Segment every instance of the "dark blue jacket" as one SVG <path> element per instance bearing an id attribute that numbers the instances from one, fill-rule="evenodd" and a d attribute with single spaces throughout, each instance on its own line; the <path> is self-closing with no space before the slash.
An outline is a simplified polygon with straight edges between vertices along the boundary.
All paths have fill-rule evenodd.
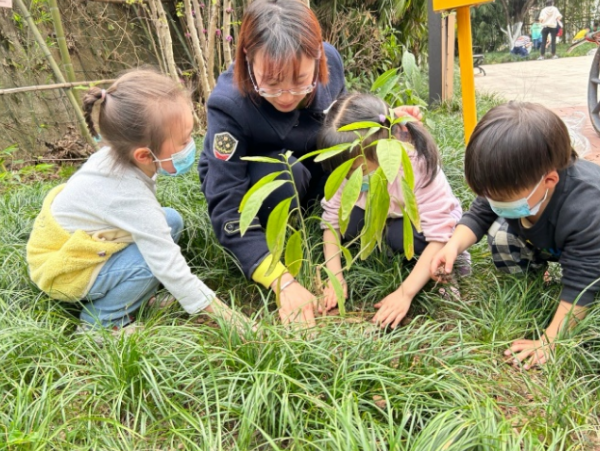
<path id="1" fill-rule="evenodd" d="M 203 191 L 208 203 L 208 210 L 213 228 L 220 243 L 237 257 L 246 276 L 250 278 L 256 268 L 269 253 L 264 232 L 257 219 L 243 237 L 239 233 L 239 207 L 241 200 L 250 187 L 250 179 L 248 173 L 248 162 L 240 159 L 241 157 L 266 155 L 292 149 L 296 158 L 316 149 L 316 137 L 324 118 L 323 111 L 345 91 L 343 64 L 341 57 L 334 47 L 324 43 L 329 69 L 329 81 L 327 85 L 318 84 L 314 98 L 309 107 L 288 113 L 280 112 L 262 98 L 243 97 L 233 81 L 233 66 L 221 75 L 207 102 L 208 130 L 204 140 L 204 147 L 198 167 Z"/>

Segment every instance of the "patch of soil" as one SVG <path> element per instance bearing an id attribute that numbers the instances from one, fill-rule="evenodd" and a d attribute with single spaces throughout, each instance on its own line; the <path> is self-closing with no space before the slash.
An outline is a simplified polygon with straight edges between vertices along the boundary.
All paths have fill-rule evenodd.
<path id="1" fill-rule="evenodd" d="M 59 162 L 85 160 L 95 151 L 79 134 L 73 125 L 67 127 L 67 132 L 59 139 L 54 142 L 46 142 L 44 143 L 47 149 L 43 157 L 39 158 L 40 161 L 53 163 L 54 162 L 61 163 Z"/>

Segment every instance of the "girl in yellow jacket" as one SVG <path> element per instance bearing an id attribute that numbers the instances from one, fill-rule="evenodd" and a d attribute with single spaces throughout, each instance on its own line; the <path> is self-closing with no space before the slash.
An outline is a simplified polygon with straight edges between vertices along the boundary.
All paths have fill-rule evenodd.
<path id="1" fill-rule="evenodd" d="M 86 326 L 121 328 L 132 322 L 132 316 L 154 293 L 161 282 L 189 314 L 205 310 L 239 322 L 245 321 L 215 297 L 215 293 L 192 273 L 177 244 L 183 228 L 182 218 L 175 210 L 161 207 L 155 195 L 157 174 L 175 176 L 186 173 L 194 163 L 196 151 L 192 136 L 193 119 L 189 94 L 171 79 L 150 70 L 134 70 L 122 76 L 107 90 L 92 87 L 84 97 L 84 111 L 92 136 L 98 136 L 91 114 L 97 109 L 98 123 L 104 146 L 90 158 L 68 182 L 50 191 L 36 220 L 27 247 L 27 258 L 31 277 L 41 290 L 57 300 L 82 302 L 83 306 L 80 318 Z"/>

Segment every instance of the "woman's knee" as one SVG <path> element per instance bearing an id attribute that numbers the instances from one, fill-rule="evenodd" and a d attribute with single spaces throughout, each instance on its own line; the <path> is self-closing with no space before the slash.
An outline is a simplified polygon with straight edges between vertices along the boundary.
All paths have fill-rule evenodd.
<path id="1" fill-rule="evenodd" d="M 175 209 L 168 207 L 163 207 L 163 211 L 165 212 L 167 223 L 171 229 L 171 235 L 174 241 L 178 242 L 182 233 L 184 226 L 184 222 L 182 217 Z"/>

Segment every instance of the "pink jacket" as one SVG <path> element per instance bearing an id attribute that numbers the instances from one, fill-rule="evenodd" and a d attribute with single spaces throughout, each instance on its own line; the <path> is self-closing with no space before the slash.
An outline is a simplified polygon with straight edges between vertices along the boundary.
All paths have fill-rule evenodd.
<path id="1" fill-rule="evenodd" d="M 462 209 L 458 200 L 453 194 L 450 186 L 441 168 L 434 179 L 428 186 L 424 186 L 427 181 L 424 162 L 412 152 L 410 156 L 415 178 L 415 192 L 423 233 L 427 242 L 447 242 L 450 238 L 455 227 L 462 215 Z M 321 201 L 324 211 L 322 217 L 321 229 L 327 229 L 325 223 L 328 222 L 334 228 L 339 230 L 338 211 L 341 204 L 341 194 L 346 182 L 345 180 L 336 193 L 328 202 L 325 198 Z M 388 212 L 388 218 L 394 218 L 402 217 L 402 211 L 399 205 L 403 205 L 403 199 L 400 182 L 400 177 L 403 172 L 402 167 L 393 183 L 387 185 L 390 196 L 390 206 Z M 366 204 L 367 192 L 362 192 L 359 197 L 356 206 L 364 209 Z"/>

